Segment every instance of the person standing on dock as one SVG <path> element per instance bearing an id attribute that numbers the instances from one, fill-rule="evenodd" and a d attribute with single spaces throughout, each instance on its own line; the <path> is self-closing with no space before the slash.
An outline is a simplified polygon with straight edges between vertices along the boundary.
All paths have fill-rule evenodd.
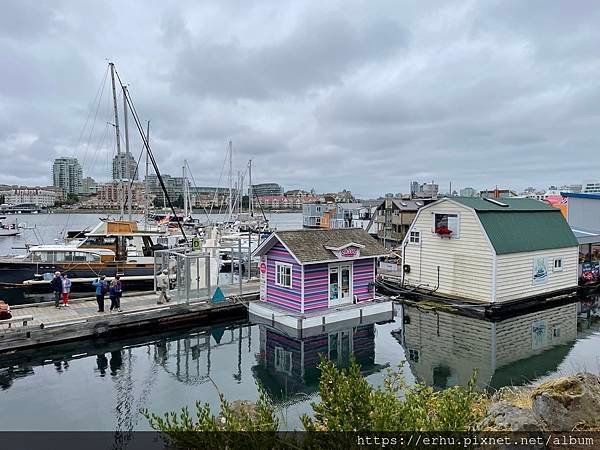
<path id="1" fill-rule="evenodd" d="M 121 313 L 120 303 L 120 299 L 122 295 L 122 283 L 120 280 L 120 276 L 116 275 L 110 285 L 109 294 L 111 301 L 110 311 L 116 310 Z"/>
<path id="2" fill-rule="evenodd" d="M 98 304 L 98 312 L 104 312 L 104 303 L 105 295 L 108 291 L 108 284 L 105 279 L 105 275 L 101 275 L 100 277 L 95 280 L 92 284 L 95 288 L 96 299 Z"/>
<path id="3" fill-rule="evenodd" d="M 58 272 L 55 272 L 54 276 L 51 282 L 51 286 L 53 290 L 54 294 L 55 306 L 56 308 L 60 308 L 60 302 L 62 295 L 62 282 L 61 273 L 57 271 Z"/>
<path id="4" fill-rule="evenodd" d="M 71 280 L 68 277 L 67 273 L 63 273 L 62 286 L 62 296 L 63 306 L 68 307 L 69 307 L 68 300 L 69 302 L 69 296 L 72 284 Z"/>
<path id="5" fill-rule="evenodd" d="M 157 278 L 157 289 L 159 292 L 159 298 L 156 304 L 162 304 L 170 301 L 169 290 L 170 286 L 170 282 L 167 269 L 164 269 L 161 273 Z"/>

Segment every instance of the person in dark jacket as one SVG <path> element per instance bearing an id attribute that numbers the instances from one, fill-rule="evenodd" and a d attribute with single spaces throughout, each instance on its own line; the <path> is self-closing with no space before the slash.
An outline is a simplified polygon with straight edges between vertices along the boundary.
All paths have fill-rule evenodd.
<path id="1" fill-rule="evenodd" d="M 96 299 L 98 304 L 98 312 L 104 312 L 104 303 L 105 295 L 108 291 L 108 283 L 105 279 L 105 275 L 102 275 L 91 283 L 95 288 Z"/>
<path id="2" fill-rule="evenodd" d="M 51 286 L 54 294 L 55 306 L 56 308 L 60 308 L 60 302 L 62 297 L 63 285 L 61 273 L 57 271 L 54 276 L 51 282 Z"/>
<path id="3" fill-rule="evenodd" d="M 121 312 L 120 303 L 120 299 L 122 295 L 122 283 L 120 280 L 120 276 L 116 275 L 110 285 L 109 294 L 111 301 L 110 311 L 116 310 Z"/>

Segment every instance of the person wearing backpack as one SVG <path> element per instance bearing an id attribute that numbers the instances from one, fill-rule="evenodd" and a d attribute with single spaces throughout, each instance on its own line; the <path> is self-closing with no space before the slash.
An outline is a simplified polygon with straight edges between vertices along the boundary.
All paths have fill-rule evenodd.
<path id="1" fill-rule="evenodd" d="M 104 312 L 104 303 L 106 292 L 107 294 L 109 290 L 107 281 L 105 279 L 105 275 L 102 275 L 91 283 L 95 288 L 96 299 L 98 304 L 98 312 Z"/>
<path id="2" fill-rule="evenodd" d="M 120 280 L 120 276 L 117 274 L 110 284 L 109 295 L 111 302 L 110 311 L 116 310 L 121 313 L 120 303 L 120 299 L 122 295 L 122 283 Z"/>
<path id="3" fill-rule="evenodd" d="M 61 276 L 61 272 L 56 271 L 53 278 L 51 281 L 51 286 L 54 294 L 55 306 L 56 308 L 60 308 L 60 301 L 62 296 L 63 286 L 63 281 Z"/>

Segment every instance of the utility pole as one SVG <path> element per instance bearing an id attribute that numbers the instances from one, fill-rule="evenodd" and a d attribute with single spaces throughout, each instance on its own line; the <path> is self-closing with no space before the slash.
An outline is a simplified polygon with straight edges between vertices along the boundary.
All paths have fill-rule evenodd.
<path id="1" fill-rule="evenodd" d="M 148 178 L 149 172 L 149 155 L 146 147 L 145 164 L 145 177 L 144 182 L 145 204 L 144 227 L 147 231 L 148 220 L 149 206 L 149 182 Z M 146 142 L 149 146 L 150 130 L 150 120 L 147 121 Z"/>
<path id="2" fill-rule="evenodd" d="M 121 165 L 121 158 L 120 135 L 119 129 L 118 108 L 117 102 L 116 91 L 114 68 L 114 63 L 109 63 L 111 74 L 112 87 L 115 123 L 116 136 L 117 150 L 117 168 L 119 184 L 118 189 L 118 199 L 120 206 L 120 213 L 122 218 L 124 214 L 123 195 L 123 183 Z"/>
<path id="3" fill-rule="evenodd" d="M 127 97 L 128 95 L 127 86 L 123 86 L 123 100 L 124 116 L 125 138 L 126 153 L 125 158 L 125 173 L 128 185 L 126 190 L 127 196 L 127 202 L 128 220 L 131 221 L 132 219 L 132 177 L 130 165 L 130 160 L 131 160 L 129 143 L 128 124 L 128 110 Z"/>

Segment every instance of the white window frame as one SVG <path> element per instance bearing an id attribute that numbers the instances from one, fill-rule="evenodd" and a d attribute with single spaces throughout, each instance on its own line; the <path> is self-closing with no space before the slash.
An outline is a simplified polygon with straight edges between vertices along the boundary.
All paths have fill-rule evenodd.
<path id="1" fill-rule="evenodd" d="M 409 231 L 409 244 L 418 245 L 422 244 L 421 243 L 421 232 L 419 231 Z M 413 235 L 414 233 L 414 237 Z"/>
<path id="2" fill-rule="evenodd" d="M 293 284 L 293 268 L 292 264 L 280 262 L 275 262 L 275 285 L 286 288 L 292 288 Z M 280 274 L 280 268 L 285 270 L 289 269 L 289 285 L 284 283 Z"/>
<path id="3" fill-rule="evenodd" d="M 456 213 L 440 212 L 434 212 L 436 211 L 432 212 L 432 234 L 437 235 L 435 232 L 436 226 L 436 215 L 441 215 L 456 216 L 457 222 L 456 231 L 455 231 L 450 235 L 450 239 L 456 239 L 460 238 L 460 230 L 461 214 L 457 212 Z"/>
<path id="4" fill-rule="evenodd" d="M 553 259 L 553 272 L 562 272 L 563 270 L 563 259 L 562 257 L 558 257 Z M 559 267 L 557 267 L 557 262 L 560 262 Z"/>

